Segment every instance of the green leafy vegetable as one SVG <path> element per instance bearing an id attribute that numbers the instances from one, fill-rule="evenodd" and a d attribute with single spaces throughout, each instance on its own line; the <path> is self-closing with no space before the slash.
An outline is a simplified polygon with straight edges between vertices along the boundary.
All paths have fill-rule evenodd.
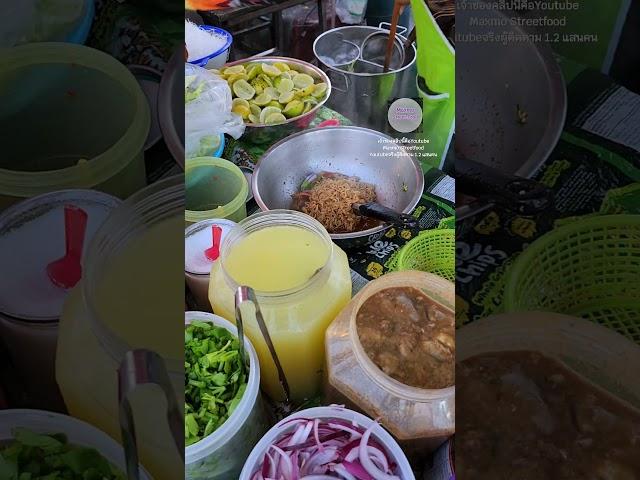
<path id="1" fill-rule="evenodd" d="M 114 467 L 95 449 L 71 445 L 64 434 L 39 434 L 22 428 L 18 428 L 13 431 L 14 439 L 6 446 L 0 449 L 0 479 L 7 480 L 126 480 L 124 474 Z"/>
<path id="2" fill-rule="evenodd" d="M 194 322 L 185 327 L 185 445 L 191 445 L 217 430 L 228 418 L 240 402 L 246 388 L 248 370 L 241 362 L 239 351 L 239 340 L 225 329 L 206 322 Z"/>

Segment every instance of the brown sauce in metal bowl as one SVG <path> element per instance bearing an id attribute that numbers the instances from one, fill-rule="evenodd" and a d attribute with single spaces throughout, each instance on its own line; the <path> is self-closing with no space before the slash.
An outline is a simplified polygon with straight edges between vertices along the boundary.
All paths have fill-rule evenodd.
<path id="1" fill-rule="evenodd" d="M 454 313 L 433 301 L 419 289 L 411 287 L 394 287 L 380 291 L 367 299 L 357 313 L 356 320 L 358 335 L 364 350 L 377 367 L 389 376 L 406 385 L 426 389 L 441 389 L 453 385 L 455 381 L 455 322 Z"/>
<path id="2" fill-rule="evenodd" d="M 640 480 L 640 413 L 591 384 L 560 362 L 530 350 L 481 354 L 458 363 L 456 372 L 457 408 L 457 444 L 456 473 L 459 478 L 536 480 L 543 479 L 572 480 Z"/>

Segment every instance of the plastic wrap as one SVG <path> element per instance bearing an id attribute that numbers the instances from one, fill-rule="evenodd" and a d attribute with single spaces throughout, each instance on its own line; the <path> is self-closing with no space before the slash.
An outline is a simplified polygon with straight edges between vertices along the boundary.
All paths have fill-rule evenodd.
<path id="1" fill-rule="evenodd" d="M 244 132 L 245 126 L 242 118 L 231 112 L 232 106 L 232 96 L 228 83 L 214 73 L 198 66 L 185 64 L 185 117 L 186 121 L 185 130 L 185 152 L 186 158 L 191 158 L 205 156 L 212 156 L 219 146 L 219 137 L 221 133 L 228 134 L 237 139 L 241 137 Z"/>

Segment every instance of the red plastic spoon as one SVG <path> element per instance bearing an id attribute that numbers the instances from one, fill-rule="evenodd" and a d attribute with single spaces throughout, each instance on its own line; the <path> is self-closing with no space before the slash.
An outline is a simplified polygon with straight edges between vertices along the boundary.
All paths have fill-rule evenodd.
<path id="1" fill-rule="evenodd" d="M 46 269 L 49 277 L 53 283 L 62 288 L 66 289 L 71 288 L 76 285 L 81 278 L 82 274 L 81 259 L 85 237 L 88 215 L 84 210 L 78 207 L 67 204 L 64 208 L 65 230 L 65 255 L 49 264 Z"/>
<path id="2" fill-rule="evenodd" d="M 204 251 L 205 255 L 209 260 L 213 261 L 217 260 L 220 254 L 220 243 L 222 232 L 222 228 L 217 225 L 212 225 L 212 246 Z"/>

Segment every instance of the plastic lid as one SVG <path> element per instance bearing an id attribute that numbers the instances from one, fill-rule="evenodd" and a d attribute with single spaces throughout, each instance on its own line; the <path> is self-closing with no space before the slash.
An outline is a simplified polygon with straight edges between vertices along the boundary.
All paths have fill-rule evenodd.
<path id="1" fill-rule="evenodd" d="M 224 219 L 213 219 L 201 221 L 190 226 L 185 230 L 185 271 L 194 274 L 210 274 L 211 267 L 215 260 L 210 260 L 204 252 L 212 246 L 212 227 L 217 226 L 221 228 L 222 232 L 220 243 L 221 245 L 229 233 L 237 224 L 232 221 Z"/>
<path id="2" fill-rule="evenodd" d="M 4 273 L 0 278 L 0 312 L 16 318 L 33 321 L 44 321 L 55 320 L 59 318 L 68 290 L 55 285 L 47 274 L 47 265 L 65 255 L 65 206 L 71 205 L 80 208 L 88 214 L 84 246 L 85 251 L 92 237 L 108 215 L 121 201 L 102 192 L 87 190 L 66 190 L 43 195 L 26 200 L 11 207 L 0 214 L 0 264 Z"/>

